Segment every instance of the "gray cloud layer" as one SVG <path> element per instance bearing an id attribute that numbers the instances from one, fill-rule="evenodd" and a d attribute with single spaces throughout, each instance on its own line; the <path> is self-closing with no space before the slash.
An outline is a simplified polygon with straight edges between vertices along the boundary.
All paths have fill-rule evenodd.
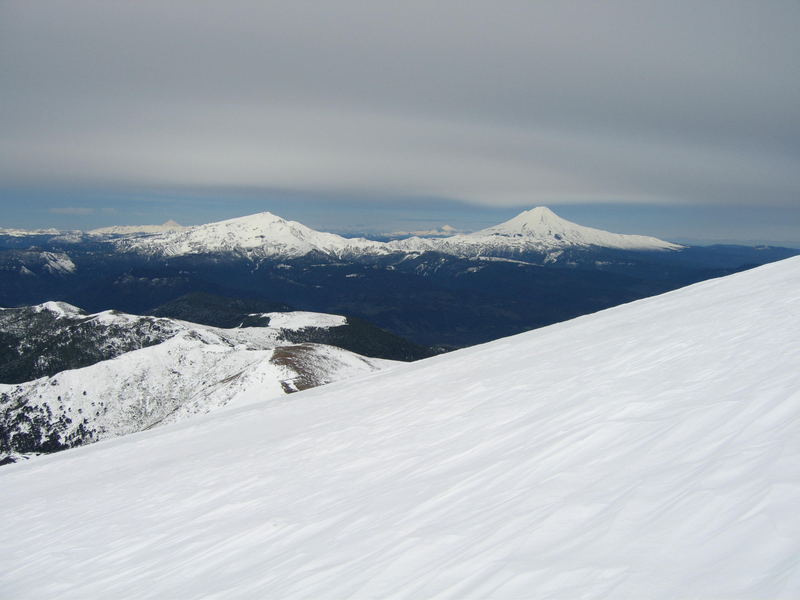
<path id="1" fill-rule="evenodd" d="M 761 2 L 718 1 L 628 2 L 353 2 L 53 1 L 4 0 L 0 5 L 0 177 L 6 184 L 88 186 L 140 185 L 243 186 L 377 194 L 438 196 L 496 205 L 602 201 L 796 204 L 800 190 L 800 81 L 796 65 L 800 50 L 800 4 L 794 0 Z"/>

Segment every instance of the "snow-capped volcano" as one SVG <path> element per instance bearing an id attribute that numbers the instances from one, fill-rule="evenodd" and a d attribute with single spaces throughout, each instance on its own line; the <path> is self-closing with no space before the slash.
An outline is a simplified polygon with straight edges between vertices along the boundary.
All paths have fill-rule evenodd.
<path id="1" fill-rule="evenodd" d="M 546 245 L 596 246 L 608 248 L 650 250 L 678 249 L 682 246 L 647 236 L 610 233 L 605 231 L 576 224 L 560 217 L 547 207 L 541 206 L 524 212 L 501 224 L 469 234 L 470 238 L 481 240 L 491 237 L 521 238 L 529 242 L 539 242 Z"/>
<path id="2" fill-rule="evenodd" d="M 122 250 L 171 256 L 233 252 L 256 257 L 297 257 L 316 252 L 340 257 L 362 252 L 384 252 L 383 244 L 361 238 L 349 239 L 334 234 L 316 231 L 298 222 L 286 220 L 269 212 L 263 212 L 257 214 L 155 235 L 121 239 L 117 243 Z"/>
<path id="3" fill-rule="evenodd" d="M 476 256 L 498 254 L 509 255 L 529 253 L 543 253 L 548 254 L 568 248 L 591 248 L 644 251 L 678 250 L 684 247 L 654 237 L 613 233 L 576 224 L 560 217 L 547 207 L 541 206 L 524 212 L 505 222 L 473 233 L 433 239 L 411 238 L 390 243 L 393 247 L 409 251 L 420 251 L 431 250 L 461 256 Z"/>
<path id="4" fill-rule="evenodd" d="M 0 583 L 8 598 L 274 597 L 291 598 L 795 598 L 800 587 L 800 471 L 800 344 L 800 258 L 794 258 L 497 341 L 259 405 L 254 405 L 0 469 L 0 511 L 4 516 L 4 542 L 0 546 Z"/>

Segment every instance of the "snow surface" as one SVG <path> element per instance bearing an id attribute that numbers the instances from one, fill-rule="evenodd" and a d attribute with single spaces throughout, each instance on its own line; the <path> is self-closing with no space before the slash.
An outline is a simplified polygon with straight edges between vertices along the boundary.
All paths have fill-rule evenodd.
<path id="1" fill-rule="evenodd" d="M 346 317 L 332 314 L 301 311 L 291 311 L 287 312 L 274 312 L 253 314 L 249 316 L 260 316 L 269 318 L 269 327 L 294 331 L 310 327 L 317 328 L 328 328 L 346 325 L 347 321 Z"/>
<path id="2" fill-rule="evenodd" d="M 0 588 L 8 598 L 701 598 L 798 598 L 800 581 L 800 258 L 794 258 L 520 335 L 287 397 L 264 405 L 250 405 L 0 469 L 0 510 L 4 516 L 4 541 L 0 548 Z"/>

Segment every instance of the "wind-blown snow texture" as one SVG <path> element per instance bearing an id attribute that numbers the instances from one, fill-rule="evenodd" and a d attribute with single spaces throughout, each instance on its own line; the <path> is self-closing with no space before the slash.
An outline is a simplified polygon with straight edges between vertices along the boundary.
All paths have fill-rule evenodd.
<path id="1" fill-rule="evenodd" d="M 4 516 L 4 542 L 0 546 L 0 588 L 8 598 L 489 598 L 798 598 L 800 574 L 800 259 L 791 259 L 524 334 L 302 393 L 261 406 L 249 406 L 9 467 L 0 471 L 0 510 Z"/>

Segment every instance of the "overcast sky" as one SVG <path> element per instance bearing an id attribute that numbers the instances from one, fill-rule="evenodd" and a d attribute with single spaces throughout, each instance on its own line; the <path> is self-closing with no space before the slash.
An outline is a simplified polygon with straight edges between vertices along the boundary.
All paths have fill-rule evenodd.
<path id="1" fill-rule="evenodd" d="M 237 216 L 247 211 L 271 210 L 324 227 L 325 215 L 359 214 L 366 226 L 391 230 L 416 219 L 437 227 L 451 220 L 479 221 L 541 204 L 580 215 L 613 207 L 621 225 L 647 233 L 714 238 L 800 240 L 800 3 L 796 0 L 735 1 L 442 1 L 415 2 L 69 1 L 0 0 L 0 226 L 111 224 L 171 218 L 184 222 Z M 709 229 L 694 233 L 699 214 L 706 215 Z"/>

